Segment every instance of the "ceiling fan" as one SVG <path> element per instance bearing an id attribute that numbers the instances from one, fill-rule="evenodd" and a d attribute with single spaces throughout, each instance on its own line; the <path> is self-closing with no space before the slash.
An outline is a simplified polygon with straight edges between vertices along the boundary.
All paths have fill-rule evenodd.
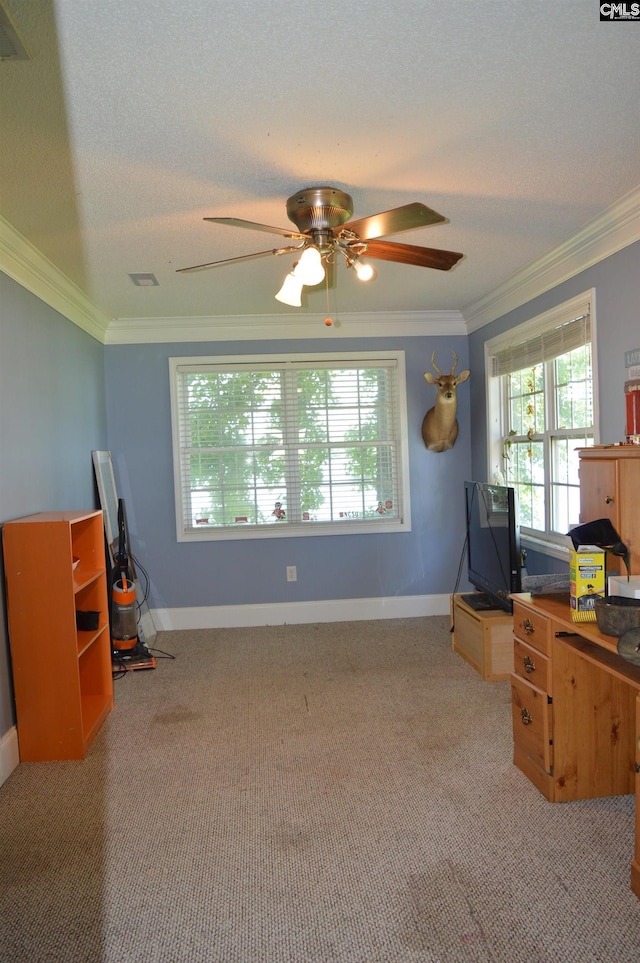
<path id="1" fill-rule="evenodd" d="M 231 217 L 205 217 L 206 221 L 279 235 L 297 243 L 290 245 L 179 269 L 178 273 L 194 271 L 266 255 L 301 254 L 275 298 L 293 306 L 301 306 L 300 296 L 303 285 L 314 286 L 325 278 L 325 266 L 334 263 L 338 254 L 343 256 L 348 267 L 353 267 L 360 280 L 368 280 L 376 274 L 373 268 L 360 260 L 361 256 L 448 271 L 464 256 L 460 253 L 382 240 L 386 236 L 446 221 L 444 217 L 421 203 L 416 202 L 363 218 L 349 221 L 353 211 L 353 202 L 350 195 L 334 187 L 312 187 L 301 190 L 289 198 L 286 205 L 287 215 L 298 230 L 276 227 Z"/>

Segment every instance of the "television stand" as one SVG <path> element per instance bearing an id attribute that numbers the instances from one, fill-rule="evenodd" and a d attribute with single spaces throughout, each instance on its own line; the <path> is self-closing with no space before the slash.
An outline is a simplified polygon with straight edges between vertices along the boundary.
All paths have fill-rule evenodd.
<path id="1" fill-rule="evenodd" d="M 475 593 L 464 594 L 459 597 L 474 611 L 489 611 L 497 609 L 494 602 L 489 595 L 481 592 L 477 592 Z"/>
<path id="2" fill-rule="evenodd" d="M 502 681 L 510 678 L 514 665 L 513 657 L 512 616 L 501 609 L 475 609 L 468 602 L 469 594 L 452 595 L 450 601 L 452 632 L 452 649 L 469 663 L 482 677 L 485 681 Z"/>

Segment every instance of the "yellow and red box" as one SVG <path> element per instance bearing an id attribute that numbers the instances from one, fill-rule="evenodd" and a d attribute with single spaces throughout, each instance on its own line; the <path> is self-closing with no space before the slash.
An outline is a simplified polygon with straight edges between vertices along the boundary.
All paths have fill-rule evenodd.
<path id="1" fill-rule="evenodd" d="M 604 597 L 606 593 L 605 562 L 606 552 L 601 547 L 593 545 L 581 545 L 572 549 L 570 555 L 570 601 L 572 620 L 577 622 L 590 621 L 596 621 L 595 600 L 598 596 Z"/>

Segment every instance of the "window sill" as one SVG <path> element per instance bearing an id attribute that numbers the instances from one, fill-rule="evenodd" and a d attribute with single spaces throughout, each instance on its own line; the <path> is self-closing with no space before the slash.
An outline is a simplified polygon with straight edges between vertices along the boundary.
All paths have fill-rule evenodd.
<path id="1" fill-rule="evenodd" d="M 528 549 L 541 553 L 560 560 L 569 562 L 569 545 L 563 545 L 559 543 L 539 537 L 521 533 L 520 540 L 521 548 Z"/>
<path id="2" fill-rule="evenodd" d="M 410 519 L 405 520 L 394 518 L 385 519 L 381 518 L 358 522 L 345 521 L 341 522 L 286 524 L 279 525 L 275 523 L 269 525 L 244 527 L 240 526 L 232 526 L 224 528 L 210 528 L 192 529 L 185 531 L 178 529 L 177 542 L 211 541 L 293 537 L 312 537 L 338 535 L 357 535 L 404 532 L 411 532 Z"/>

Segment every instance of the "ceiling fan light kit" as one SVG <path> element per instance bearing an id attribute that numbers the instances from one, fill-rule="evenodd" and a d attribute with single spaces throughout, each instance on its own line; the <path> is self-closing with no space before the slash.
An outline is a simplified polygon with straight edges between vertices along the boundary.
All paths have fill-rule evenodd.
<path id="1" fill-rule="evenodd" d="M 301 306 L 301 287 L 318 285 L 325 277 L 325 264 L 334 262 L 337 253 L 343 256 L 348 267 L 353 267 L 358 279 L 365 281 L 374 278 L 376 273 L 372 266 L 360 260 L 361 256 L 448 271 L 464 256 L 460 253 L 382 240 L 386 236 L 447 221 L 444 217 L 421 203 L 416 202 L 350 222 L 353 211 L 353 199 L 343 191 L 332 187 L 312 187 L 303 189 L 290 197 L 286 204 L 287 215 L 298 231 L 227 217 L 206 217 L 206 221 L 280 235 L 299 243 L 290 246 L 179 269 L 186 272 L 269 254 L 301 253 L 299 259 L 285 278 L 281 288 L 275 296 L 277 300 L 295 307 Z"/>

